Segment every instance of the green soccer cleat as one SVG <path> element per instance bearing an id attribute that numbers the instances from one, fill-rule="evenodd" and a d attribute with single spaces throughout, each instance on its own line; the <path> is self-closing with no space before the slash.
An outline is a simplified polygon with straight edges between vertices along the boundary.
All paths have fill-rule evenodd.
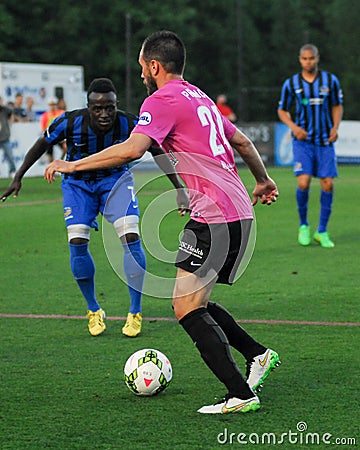
<path id="1" fill-rule="evenodd" d="M 89 310 L 87 313 L 87 317 L 89 320 L 88 327 L 89 331 L 92 336 L 97 336 L 101 334 L 105 331 L 106 327 L 105 322 L 105 316 L 106 318 L 105 312 L 101 309 L 100 309 L 95 312 L 93 312 Z"/>
<path id="2" fill-rule="evenodd" d="M 247 362 L 247 382 L 250 388 L 255 392 L 260 391 L 264 381 L 268 376 L 272 370 L 273 370 L 281 364 L 278 353 L 270 349 L 267 349 L 266 352 L 253 358 L 252 360 Z"/>
<path id="3" fill-rule="evenodd" d="M 310 245 L 311 241 L 310 227 L 307 225 L 302 225 L 299 227 L 298 234 L 298 243 L 303 246 L 307 246 Z"/>
<path id="4" fill-rule="evenodd" d="M 237 413 L 239 412 L 244 413 L 258 410 L 260 407 L 260 403 L 259 399 L 256 395 L 249 399 L 243 400 L 235 397 L 231 397 L 228 393 L 225 397 L 218 402 L 212 405 L 204 406 L 198 410 L 199 413 L 206 414 L 224 414 Z"/>
<path id="5" fill-rule="evenodd" d="M 122 331 L 123 334 L 129 337 L 135 337 L 139 335 L 141 331 L 142 325 L 142 316 L 140 312 L 136 314 L 133 314 L 129 312 L 127 316 L 127 319 Z"/>
<path id="6" fill-rule="evenodd" d="M 328 232 L 324 232 L 320 233 L 319 232 L 315 232 L 313 237 L 315 241 L 319 243 L 323 248 L 331 248 L 335 247 L 335 246 L 334 242 L 332 242 L 328 234 Z"/>

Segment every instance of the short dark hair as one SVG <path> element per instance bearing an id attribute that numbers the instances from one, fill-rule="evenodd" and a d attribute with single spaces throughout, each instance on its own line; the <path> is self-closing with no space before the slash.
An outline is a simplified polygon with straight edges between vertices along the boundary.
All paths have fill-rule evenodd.
<path id="1" fill-rule="evenodd" d="M 165 30 L 161 30 L 150 35 L 144 40 L 142 47 L 142 56 L 148 64 L 152 59 L 159 61 L 166 71 L 170 73 L 182 75 L 184 70 L 186 55 L 185 47 L 181 39 L 173 32 Z"/>
<path id="2" fill-rule="evenodd" d="M 302 52 L 307 50 L 312 52 L 316 58 L 317 57 L 319 56 L 319 52 L 318 48 L 314 45 L 309 43 L 304 45 L 300 48 L 299 54 L 300 56 Z"/>
<path id="3" fill-rule="evenodd" d="M 117 96 L 117 92 L 112 80 L 111 80 L 107 78 L 97 78 L 93 79 L 88 88 L 87 94 L 87 98 L 89 99 L 89 95 L 93 92 L 99 93 L 103 93 L 114 92 Z"/>

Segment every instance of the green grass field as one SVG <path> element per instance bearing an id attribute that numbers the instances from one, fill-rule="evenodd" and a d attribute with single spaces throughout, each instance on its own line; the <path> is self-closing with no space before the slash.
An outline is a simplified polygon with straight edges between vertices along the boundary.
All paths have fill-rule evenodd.
<path id="1" fill-rule="evenodd" d="M 25 178 L 20 196 L 0 205 L 1 240 L 0 347 L 0 449 L 89 449 L 184 450 L 234 448 L 327 448 L 333 444 L 345 449 L 359 447 L 358 402 L 360 357 L 358 352 L 360 316 L 359 310 L 360 286 L 358 277 L 360 256 L 358 191 L 359 193 L 360 167 L 343 166 L 339 169 L 333 213 L 328 231 L 337 245 L 333 250 L 322 249 L 315 243 L 305 249 L 297 245 L 297 217 L 295 201 L 295 182 L 290 168 L 272 168 L 269 173 L 278 183 L 280 194 L 278 202 L 270 207 L 256 205 L 257 239 L 254 254 L 246 271 L 233 287 L 216 286 L 212 298 L 222 303 L 259 341 L 279 351 L 282 364 L 268 379 L 261 394 L 262 407 L 257 413 L 220 416 L 199 415 L 195 410 L 225 393 L 223 387 L 213 376 L 200 358 L 190 339 L 173 319 L 170 300 L 146 294 L 143 300 L 144 332 L 136 340 L 122 336 L 121 329 L 128 306 L 127 288 L 112 269 L 106 255 L 101 232 L 92 234 L 91 251 L 97 266 L 96 278 L 98 299 L 110 318 L 105 335 L 93 339 L 87 332 L 86 306 L 71 275 L 61 203 L 60 180 L 50 186 L 41 178 Z M 157 348 L 167 354 L 173 366 L 174 376 L 169 388 L 157 397 L 141 398 L 132 394 L 122 381 L 123 364 L 132 352 L 145 347 Z M 171 252 L 176 251 L 179 234 L 187 219 L 178 217 L 175 212 L 166 215 L 159 227 L 162 245 Z M 162 177 L 141 188 L 139 199 L 143 217 L 148 205 L 163 191 L 169 189 L 169 182 Z M 160 263 L 148 253 L 148 271 L 171 280 L 176 271 L 170 263 Z M 317 223 L 319 208 L 319 183 L 314 180 L 311 192 L 309 219 L 314 230 Z M 137 186 L 142 186 L 155 175 L 137 171 L 135 175 Z M 241 168 L 239 172 L 250 192 L 253 186 L 251 175 Z M 0 180 L 0 193 L 6 189 L 9 180 Z M 244 362 L 241 355 L 233 354 L 243 370 Z"/>

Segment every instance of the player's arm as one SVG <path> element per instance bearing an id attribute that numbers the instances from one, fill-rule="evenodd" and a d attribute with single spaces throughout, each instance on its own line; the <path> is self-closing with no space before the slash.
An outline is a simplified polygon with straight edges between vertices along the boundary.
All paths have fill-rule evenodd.
<path id="1" fill-rule="evenodd" d="M 279 194 L 275 182 L 271 179 L 257 150 L 251 140 L 244 135 L 240 130 L 236 129 L 235 133 L 230 140 L 230 143 L 239 154 L 251 171 L 256 181 L 256 185 L 253 191 L 253 200 L 252 204 L 255 205 L 260 197 L 260 199 L 262 204 L 267 204 L 269 205 L 273 202 L 275 202 Z"/>
<path id="2" fill-rule="evenodd" d="M 342 104 L 337 104 L 339 105 L 333 105 L 332 108 L 332 113 L 333 127 L 330 132 L 329 141 L 330 142 L 335 142 L 338 138 L 338 130 L 343 114 L 343 108 Z"/>
<path id="3" fill-rule="evenodd" d="M 126 141 L 109 147 L 93 155 L 80 159 L 76 161 L 68 162 L 61 160 L 55 160 L 46 168 L 44 176 L 50 184 L 54 179 L 55 172 L 68 173 L 72 173 L 78 171 L 106 168 L 129 163 L 142 157 L 145 152 L 149 149 L 152 143 L 152 139 L 144 134 L 138 133 L 132 133 Z"/>
<path id="4" fill-rule="evenodd" d="M 151 147 L 149 150 L 159 168 L 166 174 L 170 181 L 177 191 L 177 199 L 178 211 L 180 215 L 185 215 L 189 210 L 189 199 L 186 188 L 184 187 L 179 178 L 173 165 L 170 161 L 168 157 L 163 150 L 159 147 Z"/>
<path id="5" fill-rule="evenodd" d="M 289 112 L 285 110 L 279 108 L 278 111 L 278 116 L 281 121 L 290 128 L 297 140 L 306 140 L 307 138 L 307 131 L 302 128 L 299 126 L 293 121 Z"/>
<path id="6" fill-rule="evenodd" d="M 16 198 L 22 186 L 22 179 L 25 174 L 33 165 L 46 151 L 49 147 L 48 143 L 44 137 L 40 137 L 29 150 L 25 156 L 24 161 L 16 172 L 14 177 L 11 183 L 8 188 L 1 196 L 1 200 L 4 201 L 13 193 L 13 197 Z"/>

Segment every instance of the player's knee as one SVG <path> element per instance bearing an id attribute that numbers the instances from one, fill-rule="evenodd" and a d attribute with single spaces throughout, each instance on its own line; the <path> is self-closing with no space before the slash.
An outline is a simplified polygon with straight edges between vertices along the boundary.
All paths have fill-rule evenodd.
<path id="1" fill-rule="evenodd" d="M 174 311 L 175 316 L 179 321 L 186 315 L 190 312 L 201 307 L 207 306 L 203 300 L 202 296 L 196 295 L 196 293 L 193 295 L 189 294 L 184 296 L 178 295 L 181 293 L 175 290 L 172 302 L 172 307 Z"/>
<path id="2" fill-rule="evenodd" d="M 325 179 L 321 179 L 321 186 L 323 191 L 328 192 L 332 192 L 333 190 L 333 180 L 331 178 L 327 178 Z"/>
<path id="3" fill-rule="evenodd" d="M 130 216 L 125 216 L 117 219 L 113 224 L 114 227 L 119 238 L 124 242 L 133 242 L 139 239 L 139 227 L 138 225 L 139 221 L 139 217 L 136 215 L 128 215 Z"/>
<path id="4" fill-rule="evenodd" d="M 186 310 L 180 302 L 179 299 L 173 298 L 172 303 L 172 308 L 174 312 L 176 319 L 179 320 L 186 315 Z"/>
<path id="5" fill-rule="evenodd" d="M 298 188 L 302 190 L 306 190 L 309 189 L 311 181 L 311 176 L 306 174 L 301 174 L 297 176 L 297 180 Z"/>
<path id="6" fill-rule="evenodd" d="M 78 238 L 72 238 L 69 242 L 70 244 L 77 245 L 81 245 L 86 244 L 90 241 L 89 240 L 82 238 L 76 237 Z"/>
<path id="7" fill-rule="evenodd" d="M 75 224 L 73 225 L 69 225 L 67 228 L 68 238 L 68 242 L 72 244 L 78 244 L 76 245 L 87 243 L 90 239 L 90 228 L 88 225 L 82 224 Z"/>
<path id="8" fill-rule="evenodd" d="M 307 190 L 309 188 L 310 184 L 311 183 L 307 180 L 298 180 L 298 185 L 299 189 L 303 190 Z"/>
<path id="9" fill-rule="evenodd" d="M 122 242 L 122 243 L 127 244 L 125 243 L 130 243 L 138 241 L 140 237 L 139 238 L 139 234 L 135 233 L 127 233 L 120 238 Z"/>

